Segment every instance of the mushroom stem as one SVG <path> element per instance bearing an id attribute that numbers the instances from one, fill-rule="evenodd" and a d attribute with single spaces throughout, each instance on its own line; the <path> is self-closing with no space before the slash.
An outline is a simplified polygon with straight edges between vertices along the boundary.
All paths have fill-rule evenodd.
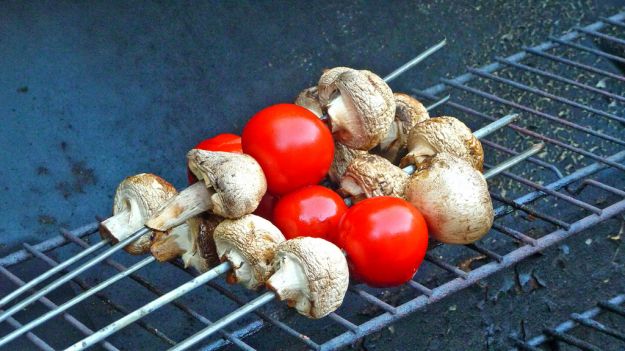
<path id="1" fill-rule="evenodd" d="M 107 233 L 106 237 L 116 243 L 117 242 L 124 239 L 143 226 L 143 219 L 140 213 L 133 213 L 136 206 L 128 206 L 122 211 L 100 223 L 100 229 L 102 233 Z"/>
<path id="2" fill-rule="evenodd" d="M 274 291 L 280 298 L 280 300 L 286 300 L 290 307 L 294 307 L 294 302 L 300 305 L 299 301 L 308 301 L 308 299 L 301 299 L 302 295 L 305 295 L 308 290 L 307 278 L 296 257 L 289 257 L 292 255 L 286 255 L 280 258 L 280 266 L 267 282 L 267 286 Z M 310 307 L 308 302 L 308 306 L 296 306 L 298 310 L 309 311 Z"/>
<path id="3" fill-rule="evenodd" d="M 190 186 L 168 201 L 147 221 L 145 225 L 150 228 L 161 231 L 166 231 L 181 224 L 188 219 L 212 208 L 212 203 L 211 196 L 215 193 L 210 188 L 209 190 L 203 182 L 198 182 Z"/>
<path id="4" fill-rule="evenodd" d="M 335 117 L 331 119 L 330 118 L 331 130 L 333 133 L 343 128 L 343 124 L 346 119 L 352 114 L 357 113 L 354 111 L 350 111 L 349 105 L 345 104 L 344 98 L 340 95 L 335 98 L 329 103 L 327 111 L 328 111 L 328 115 Z"/>

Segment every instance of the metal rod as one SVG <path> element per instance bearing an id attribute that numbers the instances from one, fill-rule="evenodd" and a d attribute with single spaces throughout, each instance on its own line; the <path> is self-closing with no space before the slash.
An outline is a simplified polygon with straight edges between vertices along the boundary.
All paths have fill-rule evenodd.
<path id="1" fill-rule="evenodd" d="M 171 345 L 175 345 L 175 342 L 165 334 L 149 324 L 142 321 L 138 321 L 139 326 L 158 337 L 165 342 Z M 100 300 L 123 315 L 128 314 L 130 311 L 115 302 L 109 297 L 103 293 L 101 292 L 95 294 Z M 43 253 L 37 250 L 32 246 L 26 243 L 22 244 L 26 250 L 49 265 L 54 266 L 58 265 L 59 263 Z M 78 285 L 83 291 L 89 290 L 93 287 L 82 279 L 77 277 L 71 280 Z"/>
<path id="2" fill-rule="evenodd" d="M 435 45 L 427 49 L 423 52 L 414 58 L 398 68 L 383 78 L 384 82 L 389 82 L 393 80 L 417 64 L 421 62 L 431 55 L 439 50 L 447 44 L 446 38 L 441 41 Z"/>
<path id="3" fill-rule="evenodd" d="M 274 299 L 276 296 L 275 292 L 269 291 L 263 294 L 252 301 L 220 319 L 211 325 L 179 343 L 175 346 L 169 349 L 169 351 L 176 351 L 185 350 L 211 335 L 247 314 L 261 307 Z M 80 350 L 78 349 L 70 349 L 73 350 Z"/>
<path id="4" fill-rule="evenodd" d="M 444 104 L 450 99 L 451 95 L 446 95 L 446 96 L 441 99 L 440 99 L 432 104 L 427 106 L 426 109 L 428 112 L 434 109 L 443 104 Z"/>
<path id="5" fill-rule="evenodd" d="M 69 323 L 73 326 L 79 331 L 85 335 L 90 335 L 93 331 L 72 315 L 68 312 L 63 314 L 63 318 Z M 10 280 L 19 286 L 25 284 L 25 282 L 2 266 L 0 266 L 0 273 L 6 276 Z M 51 310 L 56 308 L 59 306 L 44 296 L 38 300 L 47 308 Z M 118 351 L 120 350 L 108 342 L 104 341 L 102 345 L 106 350 L 111 351 Z"/>
<path id="6" fill-rule="evenodd" d="M 46 351 L 54 351 L 54 348 L 53 348 L 48 344 L 33 333 L 29 332 L 26 336 L 32 343 L 40 349 Z M 16 329 L 21 327 L 23 325 L 15 319 L 11 317 L 7 319 L 7 321 L 10 325 Z M 1 313 L 3 311 L 1 310 L 0 310 Z"/>
<path id="7" fill-rule="evenodd" d="M 611 41 L 619 45 L 624 45 L 625 47 L 625 40 L 606 34 L 598 32 L 594 30 L 587 29 L 580 27 L 575 27 L 574 29 L 589 35 L 602 39 L 606 40 Z"/>
<path id="8" fill-rule="evenodd" d="M 594 329 L 607 335 L 609 335 L 622 341 L 625 341 L 625 334 L 613 328 L 608 327 L 601 323 L 596 321 L 591 318 L 582 317 L 580 314 L 574 313 L 571 315 L 571 319 L 587 327 Z"/>
<path id="9" fill-rule="evenodd" d="M 608 23 L 621 28 L 625 28 L 625 23 L 620 21 L 616 21 L 610 18 L 602 17 L 600 17 L 601 20 Z"/>
<path id="10" fill-rule="evenodd" d="M 582 104 L 572 100 L 549 93 L 540 89 L 531 87 L 513 80 L 501 77 L 474 69 L 469 69 L 469 71 L 479 76 L 501 83 L 507 84 L 520 90 L 541 96 L 554 101 L 596 114 L 619 122 L 625 123 L 625 118 Z"/>
<path id="11" fill-rule="evenodd" d="M 578 348 L 585 351 L 604 351 L 604 350 L 580 339 L 564 333 L 549 329 L 544 329 L 544 333 L 552 337 L 553 338 Z"/>
<path id="12" fill-rule="evenodd" d="M 95 245 L 86 250 L 82 251 L 68 259 L 63 262 L 33 279 L 26 284 L 19 288 L 14 291 L 0 300 L 0 307 L 5 305 L 26 291 L 50 277 L 58 272 L 71 265 L 88 255 L 108 244 L 108 240 L 102 240 Z"/>
<path id="13" fill-rule="evenodd" d="M 563 178 L 564 176 L 560 170 L 554 165 L 537 158 L 531 157 L 527 159 L 530 162 L 547 169 L 551 171 L 559 178 Z M 510 154 L 515 155 L 519 153 L 509 148 L 488 140 L 481 140 L 482 145 L 486 145 L 500 151 Z"/>
<path id="14" fill-rule="evenodd" d="M 11 316 L 50 292 L 100 262 L 113 254 L 141 236 L 149 233 L 150 229 L 146 228 L 142 228 L 134 234 L 119 242 L 99 255 L 79 267 L 73 271 L 56 280 L 39 291 L 17 304 L 13 306 L 5 312 L 0 315 L 0 323 L 10 316 Z"/>
<path id="15" fill-rule="evenodd" d="M 541 142 L 532 146 L 527 150 L 513 157 L 512 157 L 490 169 L 483 174 L 486 179 L 488 179 L 521 162 L 530 157 L 538 153 L 544 148 L 545 144 Z"/>
<path id="16" fill-rule="evenodd" d="M 562 45 L 574 48 L 580 50 L 588 52 L 607 59 L 623 63 L 625 63 L 625 58 L 608 53 L 604 51 L 589 47 L 568 41 L 553 37 L 549 39 Z"/>
<path id="17" fill-rule="evenodd" d="M 228 271 L 231 267 L 230 263 L 225 262 L 204 273 L 154 300 L 146 304 L 142 307 L 123 317 L 101 329 L 84 339 L 67 348 L 66 350 L 82 350 L 92 345 L 127 326 L 137 320 L 149 314 L 168 303 L 184 295 L 211 280 Z"/>
<path id="18" fill-rule="evenodd" d="M 85 291 L 63 304 L 21 327 L 0 339 L 0 348 L 16 338 L 33 329 L 86 299 L 91 296 L 116 282 L 132 273 L 155 261 L 154 256 L 149 256 L 130 267 L 125 271 L 119 273 L 90 289 Z"/>

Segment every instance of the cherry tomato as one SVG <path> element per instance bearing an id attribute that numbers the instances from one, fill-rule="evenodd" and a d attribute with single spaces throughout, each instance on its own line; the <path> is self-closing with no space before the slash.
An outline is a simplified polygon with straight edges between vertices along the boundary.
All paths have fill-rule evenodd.
<path id="1" fill-rule="evenodd" d="M 336 232 L 340 219 L 347 210 L 347 207 L 341 197 L 333 191 L 325 187 L 317 185 L 314 185 L 299 189 L 284 196 L 279 200 L 274 209 L 273 216 L 273 222 L 282 232 L 287 239 L 303 236 L 316 237 L 322 238 L 335 243 Z"/>
<path id="2" fill-rule="evenodd" d="M 193 148 L 198 149 L 212 151 L 218 151 L 231 152 L 242 153 L 241 137 L 234 134 L 224 133 L 208 139 L 204 140 Z M 196 178 L 187 167 L 188 180 L 190 185 L 198 181 Z"/>
<path id="3" fill-rule="evenodd" d="M 308 185 L 316 184 L 324 178 L 330 167 L 333 159 L 334 147 L 331 133 L 325 124 L 311 112 L 305 108 L 292 104 L 279 104 L 265 108 L 252 117 L 243 130 L 242 139 L 243 151 L 256 159 L 261 166 L 267 179 L 268 191 L 274 194 L 281 195 Z"/>
<path id="4" fill-rule="evenodd" d="M 376 197 L 364 200 L 351 207 L 344 215 L 339 225 L 338 234 L 338 246 L 345 251 L 352 276 L 357 279 L 371 286 L 378 287 L 387 287 L 399 285 L 411 279 L 416 272 L 426 253 L 428 242 L 428 235 L 427 226 L 424 218 L 418 210 L 405 200 L 392 197 Z"/>
<path id="5" fill-rule="evenodd" d="M 279 199 L 278 197 L 269 193 L 265 193 L 259 204 L 257 208 L 253 213 L 254 214 L 264 218 L 272 222 L 273 216 L 273 212 L 276 205 Z"/>

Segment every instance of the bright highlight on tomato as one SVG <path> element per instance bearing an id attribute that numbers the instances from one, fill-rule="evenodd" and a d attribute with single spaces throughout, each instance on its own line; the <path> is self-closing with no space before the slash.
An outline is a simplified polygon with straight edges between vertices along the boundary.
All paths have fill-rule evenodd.
<path id="1" fill-rule="evenodd" d="M 336 233 L 340 219 L 347 210 L 347 206 L 339 195 L 330 189 L 317 185 L 313 185 L 292 192 L 282 197 L 277 203 L 274 209 L 273 216 L 273 222 L 282 232 L 287 239 L 303 236 L 316 237 L 322 238 L 332 242 L 336 242 Z"/>
<path id="2" fill-rule="evenodd" d="M 242 153 L 241 137 L 235 134 L 223 133 L 211 138 L 204 140 L 195 146 L 194 148 L 203 150 L 212 151 L 235 152 L 238 153 Z M 187 167 L 187 172 L 189 184 L 197 182 L 196 178 Z"/>
<path id="3" fill-rule="evenodd" d="M 334 152 L 334 147 L 331 133 L 325 124 L 310 111 L 302 107 L 292 104 L 279 104 L 265 108 L 252 117 L 243 130 L 242 139 L 243 151 L 256 159 L 264 171 L 268 185 L 268 191 L 277 195 L 282 195 L 305 186 L 317 184 L 325 177 L 332 163 Z"/>
<path id="4" fill-rule="evenodd" d="M 421 263 L 426 253 L 428 242 L 428 234 L 426 222 L 420 212 L 405 200 L 392 197 L 376 197 L 364 200 L 351 207 L 345 214 L 339 224 L 337 245 L 346 252 L 352 277 L 374 287 L 388 287 L 403 284 L 413 277 Z"/>

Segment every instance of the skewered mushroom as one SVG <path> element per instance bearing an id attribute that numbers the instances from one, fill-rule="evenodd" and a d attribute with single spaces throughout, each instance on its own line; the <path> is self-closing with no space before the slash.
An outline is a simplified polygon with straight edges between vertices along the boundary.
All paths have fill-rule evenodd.
<path id="1" fill-rule="evenodd" d="M 341 178 L 345 172 L 345 171 L 353 159 L 357 156 L 362 155 L 366 155 L 367 152 L 360 150 L 355 150 L 348 147 L 340 143 L 335 141 L 334 146 L 335 146 L 334 157 L 333 162 L 329 171 L 328 175 L 333 182 L 339 183 Z"/>
<path id="2" fill-rule="evenodd" d="M 354 198 L 357 201 L 366 198 L 381 196 L 390 196 L 404 198 L 404 189 L 409 177 L 403 170 L 396 166 L 386 159 L 377 155 L 368 154 L 355 157 L 348 166 L 340 182 L 341 188 Z"/>
<path id="3" fill-rule="evenodd" d="M 409 132 L 416 124 L 429 119 L 429 115 L 425 106 L 420 102 L 411 96 L 401 93 L 394 93 L 396 108 L 394 120 L 388 133 L 380 143 L 380 154 L 394 164 L 396 164 L 401 156 L 400 153 L 406 146 Z"/>
<path id="4" fill-rule="evenodd" d="M 275 292 L 281 300 L 286 300 L 289 306 L 295 308 L 301 314 L 311 318 L 321 318 L 334 311 L 341 305 L 349 283 L 349 271 L 345 257 L 339 248 L 324 239 L 308 237 L 300 237 L 283 242 L 278 245 L 273 263 L 275 272 L 267 282 L 267 286 Z"/>
<path id="5" fill-rule="evenodd" d="M 220 263 L 213 238 L 213 233 L 216 227 L 224 218 L 211 214 L 203 214 L 188 219 L 186 223 L 173 228 L 167 232 L 155 232 L 150 249 L 153 255 L 157 260 L 162 262 L 171 260 L 177 257 L 181 257 L 186 268 L 190 266 L 202 273 L 215 266 Z"/>
<path id="6" fill-rule="evenodd" d="M 189 168 L 200 181 L 186 189 L 163 205 L 156 215 L 148 220 L 146 226 L 157 230 L 165 231 L 182 223 L 187 219 L 198 214 L 209 210 L 213 213 L 228 218 L 238 218 L 253 212 L 257 207 L 266 190 L 267 184 L 262 170 L 259 164 L 250 155 L 226 152 L 218 152 L 194 149 L 187 154 Z"/>
<path id="7" fill-rule="evenodd" d="M 235 220 L 225 220 L 216 227 L 213 236 L 218 254 L 222 261 L 229 261 L 232 266 L 232 270 L 228 277 L 228 281 L 232 283 L 239 283 L 249 289 L 255 289 L 264 284 L 274 271 L 272 263 L 277 245 L 285 240 L 280 230 L 270 222 L 256 215 L 247 215 Z"/>
<path id="8" fill-rule="evenodd" d="M 441 242 L 452 244 L 467 244 L 477 241 L 487 233 L 492 226 L 494 217 L 492 204 L 486 181 L 481 173 L 477 172 L 468 162 L 446 153 L 440 153 L 432 157 L 425 158 L 417 167 L 416 171 L 410 178 L 406 187 L 406 198 L 425 216 L 431 236 Z"/>
<path id="9" fill-rule="evenodd" d="M 408 137 L 408 154 L 401 160 L 401 167 L 411 164 L 418 165 L 425 160 L 428 156 L 432 156 L 440 152 L 445 152 L 469 162 L 475 169 L 481 172 L 483 169 L 483 150 L 480 142 L 466 125 L 456 118 L 444 116 L 440 117 L 431 118 L 414 126 Z"/>
<path id="10" fill-rule="evenodd" d="M 294 103 L 307 109 L 312 112 L 318 117 L 323 117 L 323 112 L 322 107 L 318 96 L 317 87 L 313 86 L 304 90 L 299 94 Z"/>
<path id="11" fill-rule="evenodd" d="M 328 70 L 320 77 L 318 88 L 319 100 L 321 104 L 327 111 L 335 139 L 353 149 L 368 150 L 374 147 L 387 135 L 395 113 L 395 102 L 390 88 L 381 78 L 369 71 L 351 69 L 344 67 L 339 67 Z"/>
<path id="12" fill-rule="evenodd" d="M 102 222 L 99 227 L 100 234 L 103 238 L 108 239 L 115 243 L 124 239 L 143 226 L 145 221 L 164 203 L 177 194 L 176 189 L 168 182 L 156 175 L 147 172 L 125 178 L 117 188 L 114 199 L 113 216 Z M 149 252 L 151 232 L 142 236 L 124 248 L 129 254 L 138 255 Z"/>

